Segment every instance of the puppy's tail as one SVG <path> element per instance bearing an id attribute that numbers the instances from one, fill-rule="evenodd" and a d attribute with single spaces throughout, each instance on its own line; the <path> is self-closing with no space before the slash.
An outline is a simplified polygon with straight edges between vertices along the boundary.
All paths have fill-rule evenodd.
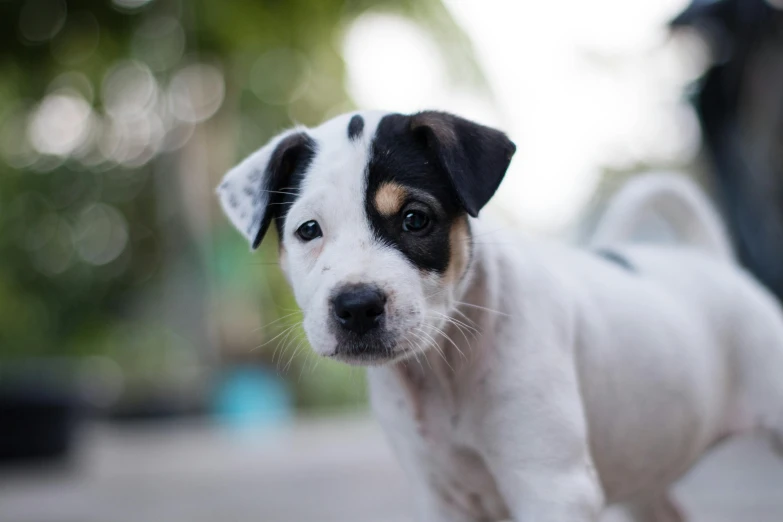
<path id="1" fill-rule="evenodd" d="M 682 175 L 658 173 L 638 176 L 626 183 L 618 194 L 614 196 L 600 221 L 591 243 L 595 247 L 606 247 L 620 243 L 639 241 L 641 232 L 652 223 L 657 224 L 659 229 L 662 222 L 672 232 L 677 241 L 707 252 L 714 256 L 730 261 L 734 261 L 734 254 L 729 237 L 717 212 L 697 185 Z"/>

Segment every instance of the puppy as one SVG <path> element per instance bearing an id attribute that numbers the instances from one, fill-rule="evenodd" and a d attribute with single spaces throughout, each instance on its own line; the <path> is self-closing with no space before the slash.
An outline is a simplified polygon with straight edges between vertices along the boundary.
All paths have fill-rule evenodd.
<path id="1" fill-rule="evenodd" d="M 227 216 L 255 249 L 274 222 L 279 238 L 280 264 L 304 313 L 304 329 L 314 350 L 325 357 L 368 367 L 372 405 L 411 481 L 421 522 L 470 522 L 500 520 L 547 522 L 595 521 L 607 504 L 621 504 L 638 521 L 677 521 L 682 517 L 666 491 L 708 449 L 727 437 L 758 428 L 783 434 L 783 321 L 778 303 L 734 263 L 726 237 L 712 209 L 694 186 L 676 177 L 639 178 L 617 197 L 596 234 L 594 249 L 581 250 L 515 236 L 476 217 L 499 186 L 516 146 L 501 132 L 446 113 L 426 111 L 411 115 L 371 112 L 344 114 L 313 129 L 298 128 L 282 133 L 229 172 L 217 190 Z M 640 221 L 648 213 L 664 214 L 683 224 L 684 246 L 630 244 Z"/>

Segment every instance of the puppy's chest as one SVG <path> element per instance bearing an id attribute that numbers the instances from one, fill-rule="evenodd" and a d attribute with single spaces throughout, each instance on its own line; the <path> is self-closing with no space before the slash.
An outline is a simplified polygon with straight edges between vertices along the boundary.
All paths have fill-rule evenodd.
<path id="1" fill-rule="evenodd" d="M 472 520 L 498 520 L 508 516 L 505 504 L 481 454 L 476 435 L 476 403 L 464 396 L 464 390 L 450 389 L 442 382 L 402 380 L 402 384 L 388 381 L 381 389 L 373 389 L 373 400 L 376 412 L 399 455 L 410 471 L 419 475 L 436 499 L 449 510 L 467 515 Z"/>
<path id="2" fill-rule="evenodd" d="M 447 508 L 467 515 L 474 520 L 498 520 L 507 518 L 506 506 L 498 491 L 494 478 L 490 472 L 476 444 L 470 426 L 465 424 L 470 416 L 452 412 L 440 411 L 434 400 L 425 410 L 421 423 L 418 427 L 418 439 L 414 442 L 413 453 L 424 463 L 427 482 L 432 491 Z"/>

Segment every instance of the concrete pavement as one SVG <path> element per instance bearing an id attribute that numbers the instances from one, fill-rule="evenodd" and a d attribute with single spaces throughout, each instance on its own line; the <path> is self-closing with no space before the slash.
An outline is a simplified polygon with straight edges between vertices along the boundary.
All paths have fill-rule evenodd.
<path id="1" fill-rule="evenodd" d="M 370 419 L 344 418 L 299 422 L 287 428 L 268 431 L 229 431 L 202 424 L 150 425 L 146 427 L 93 427 L 85 432 L 79 454 L 71 463 L 56 468 L 0 469 L 0 522 L 412 522 L 410 496 L 405 481 L 378 428 Z M 746 440 L 732 443 L 717 450 L 676 489 L 681 502 L 695 522 L 783 522 L 783 465 L 760 440 Z"/>

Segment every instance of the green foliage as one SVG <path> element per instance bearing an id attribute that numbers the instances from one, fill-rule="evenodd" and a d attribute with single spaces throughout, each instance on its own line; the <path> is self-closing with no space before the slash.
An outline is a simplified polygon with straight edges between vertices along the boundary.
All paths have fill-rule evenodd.
<path id="1" fill-rule="evenodd" d="M 314 124 L 352 107 L 344 86 L 345 66 L 337 44 L 350 21 L 371 9 L 393 12 L 420 22 L 437 39 L 453 77 L 480 82 L 470 47 L 439 1 L 402 0 L 151 0 L 0 0 L 0 360 L 36 357 L 101 355 L 116 361 L 123 371 L 128 393 L 143 395 L 153 381 L 174 381 L 185 366 L 200 375 L 222 361 L 246 360 L 281 367 L 294 384 L 302 407 L 332 407 L 363 402 L 362 373 L 324 361 L 316 365 L 301 342 L 296 353 L 291 338 L 274 340 L 279 328 L 258 328 L 271 323 L 287 324 L 296 305 L 277 266 L 274 239 L 251 257 L 244 241 L 220 218 L 215 228 L 203 218 L 219 214 L 209 193 L 226 167 L 292 123 Z M 178 103 L 198 116 L 197 102 L 211 103 L 203 87 L 211 85 L 220 107 L 216 113 L 190 120 Z M 55 150 L 81 129 L 66 120 L 85 116 L 90 130 L 77 148 Z M 31 142 L 39 115 L 44 138 L 56 140 L 49 150 Z M 141 134 L 150 150 L 133 146 Z M 147 86 L 152 90 L 148 101 L 137 99 Z"/>

